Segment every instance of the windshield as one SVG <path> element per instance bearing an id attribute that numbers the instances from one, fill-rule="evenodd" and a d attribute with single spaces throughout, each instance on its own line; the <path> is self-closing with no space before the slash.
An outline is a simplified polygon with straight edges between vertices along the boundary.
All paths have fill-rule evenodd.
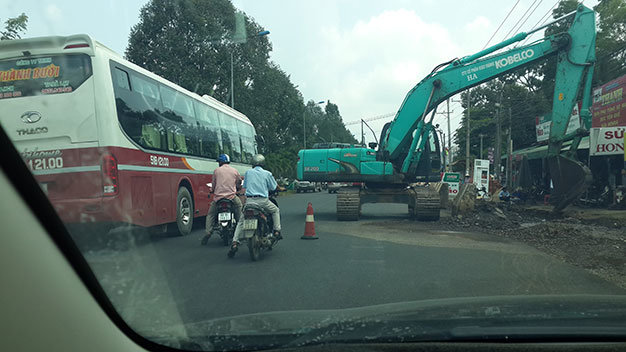
<path id="1" fill-rule="evenodd" d="M 86 55 L 68 55 L 56 56 L 33 57 L 29 56 L 17 59 L 4 60 L 0 61 L 0 93 L 0 98 L 4 99 L 46 94 L 69 93 L 79 87 L 92 74 L 90 57 Z"/>
<path id="2" fill-rule="evenodd" d="M 117 313 L 142 337 L 174 348 L 189 340 L 204 350 L 248 350 L 336 343 L 496 340 L 509 336 L 531 340 L 615 336 L 626 339 L 626 166 L 624 150 L 626 123 L 626 38 L 623 34 L 626 6 L 623 0 L 502 3 L 486 0 L 468 2 L 344 1 L 303 2 L 219 0 L 113 1 L 85 7 L 75 0 L 46 5 L 16 2 L 2 13 L 0 32 L 0 122 L 90 266 Z"/>

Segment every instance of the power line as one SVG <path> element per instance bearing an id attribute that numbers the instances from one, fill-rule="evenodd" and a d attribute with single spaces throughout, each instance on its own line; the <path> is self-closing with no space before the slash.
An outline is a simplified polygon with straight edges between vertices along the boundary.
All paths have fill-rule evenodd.
<path id="1" fill-rule="evenodd" d="M 345 126 L 358 124 L 361 123 L 361 120 L 368 122 L 378 120 L 395 116 L 395 113 L 387 113 L 389 114 L 380 115 L 368 118 L 361 119 L 344 123 Z"/>
<path id="2" fill-rule="evenodd" d="M 537 27 L 542 25 L 546 22 L 547 22 L 550 17 L 549 15 L 553 10 L 559 4 L 561 0 L 557 0 L 553 6 L 542 16 L 532 28 L 537 28 Z M 530 38 L 530 36 L 524 40 L 524 41 L 519 44 L 519 46 L 523 46 Z"/>
<path id="3" fill-rule="evenodd" d="M 504 37 L 503 40 L 503 41 L 507 39 L 509 36 L 514 30 L 530 10 L 533 6 L 539 0 L 534 0 L 531 4 L 518 20 L 511 28 Z"/>
<path id="4" fill-rule="evenodd" d="M 493 34 L 492 35 L 483 48 L 483 50 L 488 46 L 491 41 L 495 36 L 502 26 L 506 21 L 512 12 L 516 7 L 519 4 L 520 0 L 517 0 L 517 1 L 513 6 L 504 19 Z"/>
<path id="5" fill-rule="evenodd" d="M 542 2 L 544 0 L 540 0 L 534 8 L 526 18 L 519 26 L 516 31 L 517 32 L 519 32 L 528 19 L 529 19 L 539 6 Z"/>

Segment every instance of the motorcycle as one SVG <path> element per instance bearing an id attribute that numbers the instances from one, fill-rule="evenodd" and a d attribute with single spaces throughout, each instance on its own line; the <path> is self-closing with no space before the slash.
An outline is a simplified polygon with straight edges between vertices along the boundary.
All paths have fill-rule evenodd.
<path id="1" fill-rule="evenodd" d="M 265 213 L 260 207 L 253 203 L 246 203 L 243 210 L 243 225 L 242 240 L 245 239 L 248 247 L 251 260 L 256 261 L 260 258 L 261 252 L 265 250 L 270 251 L 277 242 L 277 240 L 273 234 L 273 223 L 271 214 Z M 274 197 L 270 194 L 269 200 L 277 206 L 278 205 Z"/>
<path id="2" fill-rule="evenodd" d="M 598 208 L 607 207 L 611 202 L 610 194 L 610 190 L 608 186 L 605 186 L 601 191 L 597 188 L 590 190 L 585 197 L 581 197 L 576 203 L 577 205 L 587 207 L 593 207 Z M 596 194 L 598 196 L 592 196 Z"/>
<path id="3" fill-rule="evenodd" d="M 224 246 L 228 246 L 231 244 L 236 226 L 236 222 L 234 209 L 235 205 L 233 201 L 228 199 L 223 198 L 217 201 L 217 214 L 216 221 L 218 226 L 214 227 L 219 234 L 223 242 Z"/>

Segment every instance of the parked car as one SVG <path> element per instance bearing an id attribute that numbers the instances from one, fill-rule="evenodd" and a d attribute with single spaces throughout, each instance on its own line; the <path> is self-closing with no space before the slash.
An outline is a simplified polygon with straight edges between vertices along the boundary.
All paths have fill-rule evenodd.
<path id="1" fill-rule="evenodd" d="M 321 191 L 321 187 L 316 183 L 308 181 L 304 181 L 296 180 L 295 183 L 295 189 L 297 193 L 310 191 L 312 192 Z"/>
<path id="2" fill-rule="evenodd" d="M 349 185 L 347 183 L 335 182 L 328 182 L 327 189 L 328 189 L 328 193 L 337 193 L 337 192 L 341 187 L 345 187 Z"/>

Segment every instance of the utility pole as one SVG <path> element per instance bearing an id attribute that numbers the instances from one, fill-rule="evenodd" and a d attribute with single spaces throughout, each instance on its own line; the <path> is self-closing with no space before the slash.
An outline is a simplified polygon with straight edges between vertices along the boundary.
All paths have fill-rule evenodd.
<path id="1" fill-rule="evenodd" d="M 230 83 L 231 103 L 231 108 L 235 109 L 234 108 L 234 90 L 233 71 L 233 48 L 231 48 L 230 57 Z"/>
<path id="2" fill-rule="evenodd" d="M 512 140 L 511 117 L 511 109 L 509 106 L 509 119 L 508 134 L 507 147 L 508 151 L 507 153 L 506 176 L 506 186 L 510 188 L 511 187 L 512 167 Z"/>
<path id="3" fill-rule="evenodd" d="M 499 181 L 501 180 L 501 142 L 502 144 L 501 135 L 501 118 L 502 96 L 503 92 L 504 84 L 503 85 L 501 91 L 499 102 L 497 105 L 496 118 L 496 139 L 495 158 L 494 162 L 496 179 Z"/>
<path id="4" fill-rule="evenodd" d="M 479 134 L 480 140 L 480 158 L 482 161 L 483 157 L 483 138 L 485 135 L 481 133 Z"/>
<path id="5" fill-rule="evenodd" d="M 451 155 L 451 139 L 452 141 L 450 122 L 450 107 L 449 102 L 450 104 L 450 100 L 448 97 L 447 102 L 447 120 L 448 140 L 448 151 L 446 161 L 446 171 L 451 171 L 449 170 Z"/>
<path id="6" fill-rule="evenodd" d="M 466 175 L 470 175 L 470 112 L 471 100 L 470 96 L 471 90 L 468 89 L 468 103 L 467 108 L 466 139 Z"/>

